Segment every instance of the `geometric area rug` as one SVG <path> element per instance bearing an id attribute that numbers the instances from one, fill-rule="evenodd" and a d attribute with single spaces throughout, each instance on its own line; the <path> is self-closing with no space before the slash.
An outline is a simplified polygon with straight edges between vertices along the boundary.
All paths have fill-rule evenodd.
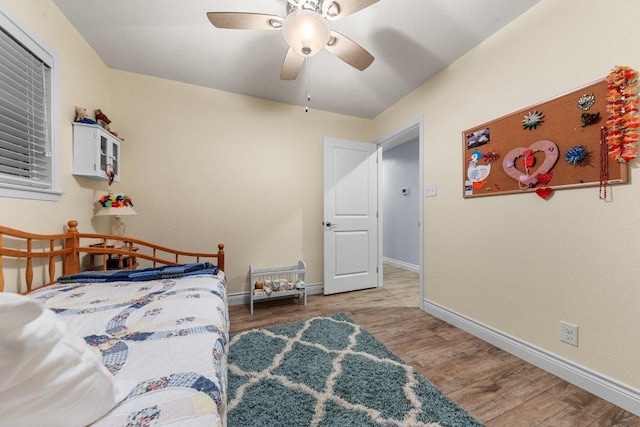
<path id="1" fill-rule="evenodd" d="M 234 334 L 230 341 L 227 427 L 324 427 L 363 426 L 452 427 L 483 426 L 479 422 L 398 357 L 373 336 L 343 313 Z"/>

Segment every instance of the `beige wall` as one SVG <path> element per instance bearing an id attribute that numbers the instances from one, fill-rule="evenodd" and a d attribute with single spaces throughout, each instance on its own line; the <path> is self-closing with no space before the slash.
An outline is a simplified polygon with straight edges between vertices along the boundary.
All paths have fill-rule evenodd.
<path id="1" fill-rule="evenodd" d="M 99 107 L 108 108 L 109 98 L 108 69 L 52 2 L 48 0 L 0 0 L 1 5 L 60 54 L 61 85 L 61 117 L 60 130 L 62 161 L 62 189 L 64 193 L 59 202 L 34 201 L 6 198 L 0 198 L 0 224 L 11 227 L 43 233 L 60 232 L 68 219 L 78 219 L 84 231 L 92 231 L 91 220 L 93 213 L 93 188 L 102 188 L 100 183 L 83 178 L 77 178 L 72 175 L 72 124 L 76 105 L 83 105 L 90 111 Z"/>
<path id="2" fill-rule="evenodd" d="M 613 187 L 613 203 L 598 200 L 598 187 L 559 191 L 545 202 L 534 194 L 512 195 L 471 199 L 462 199 L 462 150 L 461 131 L 603 78 L 615 65 L 628 65 L 640 70 L 638 51 L 640 3 L 634 0 L 616 1 L 616 6 L 597 0 L 543 0 L 539 5 L 399 102 L 375 120 L 380 135 L 391 131 L 417 115 L 424 114 L 425 142 L 425 183 L 438 183 L 438 197 L 425 199 L 425 299 L 431 301 L 631 386 L 639 388 L 640 323 L 637 319 L 640 300 L 640 246 L 640 222 L 636 219 L 640 211 L 639 174 L 636 161 L 631 168 L 631 184 Z M 560 320 L 579 325 L 580 345 L 577 349 L 559 341 Z M 474 217 L 489 225 L 476 227 Z"/>
<path id="3" fill-rule="evenodd" d="M 620 1 L 615 9 L 598 0 L 546 0 L 372 121 L 313 111 L 305 115 L 301 108 L 108 69 L 49 0 L 0 0 L 4 6 L 60 52 L 62 63 L 62 171 L 64 195 L 59 203 L 0 199 L 0 224 L 45 233 L 58 231 L 68 218 L 79 219 L 82 230 L 107 231 L 106 223 L 92 218 L 93 191 L 104 186 L 91 180 L 72 177 L 71 125 L 74 105 L 105 109 L 124 138 L 123 183 L 115 186 L 133 195 L 139 215 L 127 219 L 130 235 L 186 248 L 208 249 L 221 240 L 227 244 L 230 293 L 246 291 L 248 263 L 264 266 L 292 262 L 302 257 L 309 262 L 309 283 L 322 282 L 322 136 L 327 135 L 372 141 L 424 113 L 425 127 L 425 182 L 438 184 L 438 197 L 425 199 L 425 298 L 630 386 L 640 387 L 637 357 L 640 352 L 640 322 L 636 321 L 640 289 L 637 282 L 640 230 L 635 220 L 640 204 L 636 185 L 615 186 L 613 203 L 598 201 L 597 188 L 558 191 L 548 202 L 529 194 L 464 200 L 461 196 L 461 131 L 604 77 L 613 66 L 622 64 L 640 68 L 637 52 L 640 29 L 633 18 L 640 15 L 640 5 L 634 0 Z M 580 326 L 580 348 L 571 347 L 558 341 L 560 319 Z M 492 227 L 474 227 L 473 218 L 481 218 Z M 631 182 L 638 181 L 638 169 L 633 164 Z"/>
<path id="4" fill-rule="evenodd" d="M 218 242 L 225 242 L 228 259 L 226 270 L 229 281 L 229 294 L 248 292 L 249 263 L 259 267 L 292 265 L 302 258 L 308 266 L 307 283 L 322 283 L 322 143 L 325 135 L 362 140 L 373 140 L 370 121 L 313 110 L 306 114 L 302 108 L 141 75 L 112 70 L 110 74 L 112 107 L 110 115 L 113 127 L 126 139 L 123 145 L 123 183 L 116 186 L 133 196 L 138 216 L 126 218 L 129 234 L 171 246 L 188 249 L 213 250 Z"/>
<path id="5" fill-rule="evenodd" d="M 50 202 L 4 198 L 0 198 L 0 225 L 41 233 L 55 233 L 63 231 L 63 225 L 70 219 L 77 219 L 80 223 L 83 231 L 93 232 L 92 222 L 93 210 L 93 189 L 105 187 L 101 183 L 83 178 L 77 178 L 72 175 L 72 127 L 75 105 L 81 105 L 90 110 L 101 107 L 108 108 L 109 102 L 109 78 L 108 69 L 105 65 L 50 0 L 0 0 L 4 8 L 59 53 L 61 76 L 61 121 L 60 125 L 61 151 L 61 175 L 63 195 L 59 202 Z M 7 290 L 15 290 L 13 285 L 7 283 Z"/>
<path id="6" fill-rule="evenodd" d="M 59 203 L 0 198 L 0 224 L 20 229 L 45 233 L 59 232 L 68 219 L 78 219 L 81 231 L 108 232 L 108 218 L 93 218 L 94 191 L 106 189 L 105 183 L 72 176 L 72 122 L 75 104 L 84 106 L 90 111 L 101 107 L 113 121 L 111 127 L 124 137 L 122 183 L 114 183 L 114 190 L 129 192 L 134 199 L 139 216 L 126 218 L 128 234 L 148 240 L 186 249 L 215 250 L 217 242 L 225 242 L 228 255 L 229 290 L 230 294 L 247 291 L 249 263 L 260 267 L 295 263 L 302 257 L 308 264 L 308 283 L 322 283 L 322 138 L 326 135 L 363 140 L 373 140 L 371 121 L 312 110 L 306 114 L 302 108 L 144 76 L 108 69 L 50 0 L 0 0 L 3 6 L 60 53 L 62 74 L 61 124 L 63 196 Z"/>

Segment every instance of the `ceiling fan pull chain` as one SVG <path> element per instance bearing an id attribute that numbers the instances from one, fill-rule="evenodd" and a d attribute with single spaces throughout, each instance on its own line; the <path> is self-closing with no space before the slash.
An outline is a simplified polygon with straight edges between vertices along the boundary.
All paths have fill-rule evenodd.
<path id="1" fill-rule="evenodd" d="M 306 90 L 307 104 L 305 108 L 305 112 L 308 112 L 308 104 L 311 100 L 309 87 L 310 87 L 309 66 L 309 57 L 305 55 L 305 82 Z"/>

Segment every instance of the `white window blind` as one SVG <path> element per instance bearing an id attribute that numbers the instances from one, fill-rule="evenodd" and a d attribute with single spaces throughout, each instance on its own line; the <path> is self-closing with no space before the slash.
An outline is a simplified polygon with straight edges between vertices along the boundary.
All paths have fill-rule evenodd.
<path id="1" fill-rule="evenodd" d="M 53 69 L 55 53 L 51 54 L 35 37 L 22 28 L 0 10 L 0 71 L 0 195 L 54 200 L 46 197 L 36 196 L 30 193 L 59 193 L 57 181 L 58 150 L 55 144 L 52 102 L 55 91 L 53 89 Z"/>

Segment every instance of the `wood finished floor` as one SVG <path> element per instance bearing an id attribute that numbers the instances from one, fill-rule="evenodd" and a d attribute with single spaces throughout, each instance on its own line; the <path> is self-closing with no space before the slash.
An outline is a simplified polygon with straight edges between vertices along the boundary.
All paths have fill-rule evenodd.
<path id="1" fill-rule="evenodd" d="M 295 298 L 263 302 L 254 305 L 254 316 L 250 315 L 248 306 L 230 306 L 231 333 L 334 313 L 345 312 L 446 394 L 488 427 L 554 426 L 605 427 L 640 427 L 640 418 L 575 386 L 430 315 L 419 309 L 418 275 L 385 265 L 384 288 L 328 296 L 310 295 L 306 307 Z"/>

